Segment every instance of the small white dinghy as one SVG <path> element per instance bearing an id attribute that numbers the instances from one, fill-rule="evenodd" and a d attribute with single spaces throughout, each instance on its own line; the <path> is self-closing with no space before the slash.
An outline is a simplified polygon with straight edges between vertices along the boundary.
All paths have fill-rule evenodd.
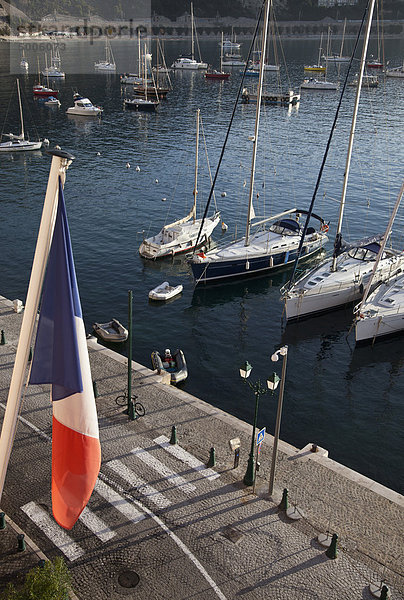
<path id="1" fill-rule="evenodd" d="M 176 286 L 172 286 L 166 281 L 156 287 L 149 292 L 149 299 L 154 300 L 161 301 L 165 301 L 170 299 L 176 296 L 182 292 L 183 288 L 182 283 Z"/>
<path id="2" fill-rule="evenodd" d="M 118 320 L 113 318 L 110 322 L 104 323 L 94 323 L 93 326 L 95 333 L 105 341 L 108 342 L 123 342 L 127 340 L 128 336 L 128 331 Z"/>

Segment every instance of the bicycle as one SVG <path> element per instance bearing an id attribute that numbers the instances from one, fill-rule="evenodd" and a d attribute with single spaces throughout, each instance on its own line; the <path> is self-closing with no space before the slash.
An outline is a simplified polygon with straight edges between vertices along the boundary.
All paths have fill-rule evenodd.
<path id="1" fill-rule="evenodd" d="M 138 401 L 136 401 L 138 397 L 139 396 L 133 395 L 131 398 L 133 403 L 134 409 L 134 411 L 137 417 L 141 417 L 145 415 L 145 409 L 142 403 Z M 118 406 L 123 407 L 128 405 L 128 398 L 127 393 L 122 394 L 124 395 L 118 395 L 120 396 L 116 397 L 115 401 Z"/>

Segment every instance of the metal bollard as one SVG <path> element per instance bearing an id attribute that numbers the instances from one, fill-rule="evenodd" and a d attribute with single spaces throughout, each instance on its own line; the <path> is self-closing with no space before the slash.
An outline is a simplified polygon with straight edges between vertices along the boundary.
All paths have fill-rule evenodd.
<path id="1" fill-rule="evenodd" d="M 237 468 L 239 466 L 240 452 L 240 448 L 236 448 L 234 451 L 234 464 L 233 468 Z"/>
<path id="2" fill-rule="evenodd" d="M 172 426 L 172 429 L 170 441 L 169 443 L 172 445 L 178 444 L 177 443 L 177 435 L 176 426 Z"/>
<path id="3" fill-rule="evenodd" d="M 18 534 L 17 537 L 18 544 L 18 548 L 17 548 L 19 552 L 25 551 L 26 548 L 25 541 L 24 537 L 25 538 L 24 534 Z"/>
<path id="4" fill-rule="evenodd" d="M 5 514 L 4 512 L 0 512 L 0 530 L 4 530 L 6 527 L 5 518 Z"/>
<path id="5" fill-rule="evenodd" d="M 6 343 L 5 339 L 5 335 L 4 330 L 1 330 L 1 334 L 0 345 L 5 345 Z"/>
<path id="6" fill-rule="evenodd" d="M 93 387 L 94 397 L 97 398 L 99 397 L 99 394 L 97 386 L 96 380 L 93 380 Z"/>
<path id="7" fill-rule="evenodd" d="M 287 510 L 289 506 L 288 499 L 288 489 L 286 488 L 284 488 L 281 501 L 278 507 L 281 510 Z"/>
<path id="8" fill-rule="evenodd" d="M 332 536 L 331 544 L 325 553 L 328 558 L 332 559 L 336 559 L 338 555 L 337 545 L 338 541 L 338 536 L 335 532 Z"/>
<path id="9" fill-rule="evenodd" d="M 388 600 L 389 596 L 389 588 L 385 585 L 383 585 L 381 590 L 380 599 L 381 600 Z"/>
<path id="10" fill-rule="evenodd" d="M 207 467 L 211 467 L 215 466 L 216 462 L 215 455 L 215 448 L 213 447 L 211 447 L 210 452 L 209 461 L 208 459 Z"/>

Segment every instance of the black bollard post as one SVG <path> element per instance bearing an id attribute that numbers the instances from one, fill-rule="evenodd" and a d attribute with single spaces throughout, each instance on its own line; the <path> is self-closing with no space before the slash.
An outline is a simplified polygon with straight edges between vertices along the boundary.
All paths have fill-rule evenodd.
<path id="1" fill-rule="evenodd" d="M 93 387 L 94 397 L 97 398 L 99 397 L 99 393 L 98 391 L 97 384 L 96 380 L 93 380 Z"/>
<path id="2" fill-rule="evenodd" d="M 288 499 L 288 489 L 286 488 L 284 488 L 281 501 L 279 505 L 278 506 L 279 509 L 282 510 L 286 511 L 287 510 L 289 506 Z"/>
<path id="3" fill-rule="evenodd" d="M 215 448 L 213 447 L 211 447 L 210 452 L 209 461 L 208 459 L 207 467 L 211 467 L 215 466 L 216 462 L 215 453 Z"/>
<path id="4" fill-rule="evenodd" d="M 338 536 L 335 532 L 332 536 L 332 538 L 331 543 L 325 554 L 328 558 L 332 559 L 336 559 L 338 555 L 337 545 L 338 541 Z"/>
<path id="5" fill-rule="evenodd" d="M 0 530 L 4 530 L 6 527 L 5 518 L 5 514 L 4 512 L 0 512 Z"/>
<path id="6" fill-rule="evenodd" d="M 169 443 L 172 445 L 178 444 L 177 443 L 177 435 L 176 426 L 172 426 L 172 429 L 170 441 Z"/>
<path id="7" fill-rule="evenodd" d="M 232 468 L 236 468 L 239 466 L 240 452 L 240 448 L 236 448 L 234 451 L 234 467 Z"/>
<path id="8" fill-rule="evenodd" d="M 381 589 L 380 600 L 388 600 L 389 596 L 389 588 L 385 585 L 383 585 Z"/>
<path id="9" fill-rule="evenodd" d="M 17 548 L 19 552 L 25 551 L 26 547 L 24 537 L 25 537 L 24 534 L 18 534 L 17 537 L 18 544 L 18 548 Z"/>
<path id="10" fill-rule="evenodd" d="M 5 339 L 5 335 L 4 330 L 1 330 L 1 334 L 0 345 L 5 345 L 6 343 Z"/>

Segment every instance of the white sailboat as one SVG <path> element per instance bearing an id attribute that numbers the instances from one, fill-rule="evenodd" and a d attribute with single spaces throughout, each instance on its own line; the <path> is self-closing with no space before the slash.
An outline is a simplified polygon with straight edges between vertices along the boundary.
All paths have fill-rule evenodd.
<path id="1" fill-rule="evenodd" d="M 194 36 L 196 37 L 197 34 L 194 19 L 193 8 L 193 4 L 191 1 L 191 56 L 181 56 L 172 63 L 171 67 L 172 69 L 181 70 L 190 70 L 207 69 L 208 67 L 207 62 L 202 62 L 201 55 L 199 58 L 199 62 L 195 59 Z"/>
<path id="2" fill-rule="evenodd" d="M 404 61 L 403 64 L 400 66 L 387 69 L 385 73 L 386 77 L 404 78 Z"/>
<path id="3" fill-rule="evenodd" d="M 25 138 L 24 124 L 22 106 L 21 95 L 19 83 L 19 79 L 16 80 L 18 97 L 20 117 L 20 121 L 21 131 L 19 135 L 11 134 L 13 133 L 5 134 L 1 134 L 5 137 L 9 137 L 9 141 L 0 143 L 0 152 L 9 152 L 24 151 L 37 150 L 42 147 L 42 142 L 38 140 L 39 141 L 31 141 Z"/>
<path id="4" fill-rule="evenodd" d="M 108 37 L 106 37 L 105 46 L 105 60 L 94 63 L 94 68 L 98 70 L 106 71 L 111 72 L 116 72 L 116 67 L 115 60 L 113 54 L 111 45 L 109 41 Z"/>
<path id="5" fill-rule="evenodd" d="M 341 43 L 340 52 L 339 54 L 329 52 L 329 49 L 327 49 L 327 54 L 322 56 L 323 59 L 329 62 L 338 63 L 348 63 L 352 57 L 344 55 L 343 56 L 344 40 L 345 36 L 346 26 L 347 19 L 345 17 L 344 23 Z"/>
<path id="6" fill-rule="evenodd" d="M 213 231 L 220 221 L 220 213 L 216 212 L 202 223 L 202 219 L 196 219 L 197 182 L 198 174 L 199 125 L 200 111 L 198 108 L 197 113 L 196 136 L 195 175 L 194 189 L 193 193 L 194 199 L 192 208 L 189 214 L 185 217 L 170 224 L 164 226 L 158 234 L 143 241 L 139 248 L 139 252 L 142 257 L 149 259 L 155 259 L 175 255 L 193 250 L 198 239 L 199 241 L 198 246 L 207 243 L 211 236 Z"/>
<path id="7" fill-rule="evenodd" d="M 290 209 L 272 217 L 251 221 L 256 218 L 253 205 L 256 160 L 258 143 L 264 74 L 264 61 L 260 62 L 259 80 L 256 103 L 255 130 L 252 139 L 253 147 L 246 229 L 246 233 L 244 237 L 211 250 L 194 255 L 191 265 L 196 284 L 222 281 L 260 274 L 287 266 L 294 262 L 302 235 L 302 229 L 299 223 L 299 219 L 306 211 L 294 209 Z M 319 228 L 311 227 L 305 239 L 304 249 L 305 257 L 311 256 L 320 249 L 327 239 L 324 227 L 324 221 L 316 215 L 312 216 L 319 221 Z M 265 56 L 267 41 L 269 16 L 272 0 L 266 0 L 265 7 L 265 13 L 262 36 L 262 50 L 261 55 Z M 252 227 L 257 228 L 253 234 Z M 272 220 L 271 226 L 267 227 Z"/>
<path id="8" fill-rule="evenodd" d="M 361 302 L 354 310 L 355 318 L 355 337 L 357 343 L 372 341 L 373 342 L 378 338 L 389 336 L 404 332 L 404 273 L 400 272 L 391 278 L 379 284 L 373 292 L 369 294 L 373 281 L 373 274 L 378 270 L 378 263 L 383 254 L 385 245 L 387 241 L 404 192 L 404 182 L 399 193 L 377 258 L 374 264 L 372 275 L 368 283 Z"/>
<path id="9" fill-rule="evenodd" d="M 20 68 L 25 71 L 28 71 L 29 67 L 29 64 L 25 56 L 25 50 L 23 45 L 22 48 L 22 53 L 20 63 Z"/>
<path id="10" fill-rule="evenodd" d="M 45 68 L 42 72 L 42 75 L 48 78 L 50 77 L 57 78 L 65 78 L 65 73 L 61 69 L 61 59 L 58 47 L 57 45 L 51 53 L 51 66 L 47 67 L 47 63 Z M 46 54 L 45 59 L 46 61 Z"/>
<path id="11" fill-rule="evenodd" d="M 352 120 L 344 177 L 336 236 L 334 244 L 334 252 L 332 257 L 324 261 L 304 275 L 294 283 L 290 282 L 282 289 L 282 299 L 285 304 L 287 321 L 294 320 L 326 311 L 357 301 L 363 296 L 364 288 L 372 274 L 372 267 L 380 249 L 380 241 L 383 236 L 376 236 L 350 244 L 344 244 L 341 233 L 347 186 L 351 160 L 353 142 L 366 55 L 375 0 L 371 1 L 362 54 L 358 84 Z M 396 250 L 384 250 L 373 278 L 374 285 L 391 277 L 400 270 L 404 268 L 404 255 Z"/>

